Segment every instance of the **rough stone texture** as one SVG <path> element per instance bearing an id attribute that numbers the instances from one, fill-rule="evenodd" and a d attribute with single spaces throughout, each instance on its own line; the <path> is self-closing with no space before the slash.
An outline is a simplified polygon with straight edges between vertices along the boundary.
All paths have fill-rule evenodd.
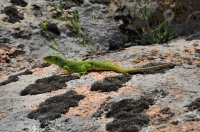
<path id="1" fill-rule="evenodd" d="M 115 74 L 98 74 L 92 72 L 83 76 L 79 79 L 67 82 L 68 87 L 64 89 L 55 91 L 50 93 L 45 93 L 37 95 L 27 96 L 20 97 L 20 91 L 30 84 L 32 84 L 36 79 L 43 78 L 43 76 L 48 76 L 55 72 L 55 67 L 38 68 L 38 72 L 35 68 L 33 75 L 20 76 L 19 81 L 8 84 L 0 88 L 1 102 L 1 112 L 2 110 L 0 125 L 3 131 L 12 131 L 14 127 L 16 131 L 22 131 L 23 129 L 29 131 L 44 131 L 51 130 L 64 132 L 67 131 L 96 131 L 100 130 L 105 131 L 107 130 L 114 131 L 118 129 L 114 126 L 122 122 L 121 128 L 126 127 L 127 131 L 136 130 L 168 131 L 172 128 L 177 131 L 181 131 L 185 130 L 184 126 L 190 124 L 190 128 L 198 131 L 199 117 L 199 113 L 194 111 L 188 114 L 186 106 L 190 104 L 198 98 L 200 93 L 198 89 L 200 80 L 199 76 L 199 68 L 194 65 L 198 64 L 194 61 L 199 61 L 198 54 L 195 49 L 198 49 L 199 45 L 199 41 L 194 40 L 190 41 L 177 40 L 170 43 L 166 46 L 159 45 L 146 47 L 144 46 L 131 47 L 125 50 L 119 51 L 115 53 L 110 53 L 103 56 L 97 56 L 97 59 L 104 59 L 104 57 L 116 62 L 122 60 L 121 66 L 126 67 L 132 67 L 132 63 L 139 65 L 143 65 L 151 61 L 168 61 L 179 64 L 173 68 L 168 70 L 164 73 L 148 74 L 138 74 L 132 75 L 131 79 L 115 92 L 106 92 L 90 91 L 90 87 L 100 75 L 109 76 Z M 84 99 L 79 101 L 79 105 L 69 109 L 68 113 L 63 114 L 60 118 L 51 121 L 47 121 L 41 124 L 32 119 L 26 118 L 27 114 L 31 111 L 37 110 L 39 104 L 43 102 L 47 99 L 61 93 L 63 93 L 72 89 L 79 94 L 84 95 Z M 123 111 L 128 112 L 129 108 L 136 110 L 131 108 L 139 105 L 146 110 L 142 114 L 138 112 L 138 116 L 126 115 L 132 117 L 130 126 L 124 119 L 118 118 L 127 113 L 123 113 Z M 141 98 L 148 100 L 146 103 L 139 102 L 134 105 L 131 103 L 127 103 L 127 107 L 120 107 L 119 109 L 115 109 L 114 106 L 117 101 L 119 103 L 127 100 L 136 101 Z M 141 122 L 145 122 L 146 126 L 134 125 L 133 124 L 134 119 L 140 119 L 142 118 Z M 185 61 L 176 61 L 190 56 L 193 59 L 192 64 L 188 64 L 187 58 Z M 115 116 L 111 114 L 115 119 L 106 117 L 107 113 L 119 113 Z M 109 112 L 113 104 L 113 110 L 122 110 L 121 112 Z M 140 63 L 136 63 L 137 56 L 133 54 L 139 55 L 141 59 Z M 15 122 L 18 122 L 18 127 L 14 126 Z M 179 54 L 176 58 L 172 56 Z M 165 128 L 161 127 L 165 124 Z M 119 56 L 116 58 L 112 56 Z M 141 108 L 140 112 L 144 110 Z M 42 126 L 45 128 L 40 128 Z"/>
<path id="2" fill-rule="evenodd" d="M 156 132 L 165 131 L 178 131 L 182 132 L 191 131 L 200 131 L 199 120 L 198 102 L 200 93 L 199 89 L 200 75 L 200 43 L 198 34 L 192 35 L 186 38 L 182 37 L 166 43 L 148 46 L 134 46 L 115 51 L 101 53 L 91 56 L 86 48 L 79 46 L 71 31 L 70 27 L 60 22 L 51 19 L 60 15 L 58 9 L 59 1 L 46 1 L 42 0 L 26 1 L 28 5 L 24 7 L 14 5 L 18 14 L 24 16 L 23 20 L 16 19 L 19 22 L 12 23 L 8 22 L 9 18 L 4 12 L 5 7 L 13 7 L 13 4 L 7 0 L 1 0 L 0 11 L 0 76 L 0 82 L 7 80 L 11 73 L 25 69 L 31 70 L 34 74 L 18 76 L 18 81 L 7 84 L 0 87 L 0 130 L 4 132 L 40 131 L 73 132 L 93 131 L 105 132 L 106 128 L 112 131 L 119 129 L 114 126 L 122 122 L 124 124 L 119 130 L 124 126 L 128 129 L 127 131 L 141 130 L 141 132 L 152 131 Z M 106 77 L 110 77 L 118 74 L 114 72 L 92 72 L 81 76 L 80 79 L 72 80 L 67 82 L 67 87 L 55 91 L 34 95 L 20 96 L 20 91 L 37 80 L 57 74 L 63 73 L 57 66 L 44 64 L 41 58 L 45 55 L 54 54 L 58 54 L 48 48 L 49 45 L 54 45 L 44 32 L 39 25 L 40 21 L 50 22 L 56 26 L 61 35 L 53 35 L 61 44 L 62 49 L 66 48 L 65 54 L 68 54 L 67 59 L 80 60 L 91 59 L 108 60 L 125 68 L 140 67 L 147 64 L 166 63 L 170 63 L 175 64 L 175 67 L 164 72 L 157 72 L 149 74 L 136 74 L 132 75 L 130 80 L 122 85 L 117 91 L 106 92 L 92 91 L 90 89 L 92 84 Z M 124 31 L 118 29 L 122 23 L 114 20 L 115 15 L 121 10 L 126 10 L 124 17 L 128 25 L 123 25 L 131 29 L 135 23 L 128 23 L 135 19 L 130 16 L 127 17 L 127 9 L 123 9 L 121 5 L 126 5 L 135 0 L 109 0 L 107 4 L 106 1 L 92 0 L 79 1 L 71 0 L 63 1 L 67 15 L 73 15 L 73 9 L 78 10 L 80 27 L 84 33 L 85 29 L 90 30 L 89 35 L 91 39 L 95 38 L 99 44 L 99 49 L 113 49 L 127 45 L 133 45 L 132 42 L 125 44 L 130 38 L 135 36 L 126 36 L 132 30 Z M 27 118 L 28 113 L 42 109 L 38 105 L 47 100 L 64 94 L 71 90 L 86 98 L 79 101 L 77 106 L 69 108 L 68 112 L 64 113 L 62 108 L 57 109 L 65 114 L 53 116 L 59 118 L 44 122 L 41 129 L 41 123 L 37 120 Z M 191 1 L 186 0 L 184 1 L 178 1 L 172 9 L 177 15 L 173 21 L 172 28 L 177 31 L 177 36 L 185 35 L 185 31 L 190 34 L 195 32 L 199 27 L 199 14 L 196 14 L 188 21 L 189 27 L 188 31 L 183 25 L 188 15 L 193 12 L 199 10 L 199 4 L 198 0 Z M 143 116 L 145 120 L 139 120 L 147 125 L 130 126 L 121 116 L 130 116 L 134 120 L 132 115 L 127 111 L 135 106 L 131 102 L 137 101 L 143 97 L 147 101 L 143 101 L 136 103 L 142 107 L 148 105 L 148 109 L 139 109 L 143 112 L 138 114 L 137 119 Z M 111 114 L 112 118 L 105 117 L 111 107 L 123 101 L 128 103 L 118 110 L 122 112 L 117 112 L 118 116 Z M 164 20 L 162 12 L 157 9 L 159 20 Z M 47 103 L 49 109 L 56 104 Z M 41 119 L 45 119 L 42 115 L 34 116 Z M 173 1 L 168 5 L 173 5 Z M 45 116 L 49 112 L 44 112 Z M 135 14 L 131 13 L 132 17 Z M 60 104 L 60 100 L 57 104 Z"/>

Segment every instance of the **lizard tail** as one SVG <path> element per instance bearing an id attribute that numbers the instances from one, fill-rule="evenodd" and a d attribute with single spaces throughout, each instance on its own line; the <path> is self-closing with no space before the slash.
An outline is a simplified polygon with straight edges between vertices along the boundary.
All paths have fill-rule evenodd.
<path id="1" fill-rule="evenodd" d="M 143 68 L 127 68 L 129 69 L 124 68 L 120 69 L 120 72 L 125 73 L 136 73 L 148 71 L 162 68 L 170 66 L 170 64 L 165 64 L 161 65 L 155 66 Z"/>

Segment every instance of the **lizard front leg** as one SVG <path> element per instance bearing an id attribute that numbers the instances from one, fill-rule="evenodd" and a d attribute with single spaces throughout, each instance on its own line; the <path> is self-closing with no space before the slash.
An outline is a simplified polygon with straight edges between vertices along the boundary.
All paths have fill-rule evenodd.
<path id="1" fill-rule="evenodd" d="M 72 73 L 71 69 L 67 66 L 65 66 L 62 68 L 70 74 Z"/>
<path id="2" fill-rule="evenodd" d="M 88 70 L 86 69 L 93 66 L 90 64 L 83 64 L 80 66 L 80 70 L 79 74 L 83 75 L 87 73 Z"/>

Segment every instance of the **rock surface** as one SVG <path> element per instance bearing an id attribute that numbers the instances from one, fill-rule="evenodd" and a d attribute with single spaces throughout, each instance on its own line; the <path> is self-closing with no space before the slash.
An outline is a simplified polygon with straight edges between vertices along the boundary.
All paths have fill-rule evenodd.
<path id="1" fill-rule="evenodd" d="M 67 11 L 68 15 L 73 14 L 74 9 L 78 10 L 80 27 L 88 30 L 90 39 L 95 39 L 97 45 L 93 45 L 103 51 L 92 56 L 88 48 L 77 45 L 77 38 L 73 38 L 73 33 L 70 28 L 61 22 L 51 19 L 60 15 L 58 9 L 59 1 L 52 1 L 37 0 L 33 1 L 23 0 L 1 0 L 0 11 L 0 104 L 0 131 L 5 132 L 35 132 L 39 131 L 50 132 L 103 132 L 107 131 L 114 132 L 135 132 L 139 131 L 144 132 L 176 131 L 185 132 L 191 131 L 196 132 L 200 131 L 200 88 L 200 46 L 199 33 L 195 33 L 199 30 L 199 15 L 195 14 L 189 21 L 190 29 L 183 33 L 185 29 L 184 25 L 188 15 L 200 9 L 198 0 L 190 1 L 188 0 L 169 3 L 159 3 L 155 0 L 155 4 L 160 4 L 169 8 L 175 12 L 175 19 L 172 21 L 171 30 L 177 31 L 176 38 L 166 43 L 144 46 L 138 45 L 134 39 L 139 39 L 133 34 L 129 34 L 133 27 L 132 23 L 137 24 L 138 20 L 134 17 L 134 13 L 130 7 L 134 4 L 135 0 L 73 0 L 63 1 L 63 8 Z M 41 59 L 44 55 L 57 54 L 47 46 L 54 45 L 38 24 L 42 21 L 51 22 L 50 31 L 59 42 L 62 48 L 69 59 L 80 60 L 90 59 L 107 60 L 126 68 L 137 67 L 144 67 L 166 63 L 171 63 L 172 66 L 157 70 L 149 71 L 145 73 L 131 74 L 123 74 L 110 71 L 93 71 L 81 76 L 73 75 L 68 75 L 56 66 L 45 63 Z M 162 12 L 155 6 L 158 15 L 157 19 L 162 20 Z M 133 42 L 135 46 L 125 47 L 133 45 Z M 190 6 L 187 5 L 188 1 Z"/>

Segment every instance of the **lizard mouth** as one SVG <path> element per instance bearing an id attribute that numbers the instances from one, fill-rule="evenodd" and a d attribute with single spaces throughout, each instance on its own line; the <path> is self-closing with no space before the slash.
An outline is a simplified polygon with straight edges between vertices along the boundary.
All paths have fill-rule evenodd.
<path id="1" fill-rule="evenodd" d="M 43 57 L 43 60 L 47 61 L 47 57 Z"/>
<path id="2" fill-rule="evenodd" d="M 45 56 L 47 57 L 43 57 L 43 60 L 47 61 L 47 62 L 51 60 L 51 56 Z"/>

